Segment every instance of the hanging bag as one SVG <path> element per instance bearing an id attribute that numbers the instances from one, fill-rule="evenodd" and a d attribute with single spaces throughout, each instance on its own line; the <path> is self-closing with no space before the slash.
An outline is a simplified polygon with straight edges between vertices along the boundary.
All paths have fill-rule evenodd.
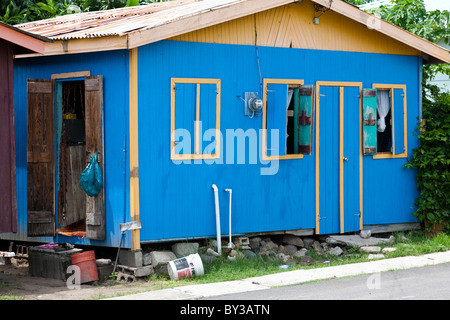
<path id="1" fill-rule="evenodd" d="M 101 170 L 97 160 L 97 151 L 94 156 L 90 155 L 90 161 L 86 168 L 81 172 L 80 184 L 87 195 L 91 196 L 91 197 L 95 196 L 100 192 L 103 185 L 103 178 Z"/>

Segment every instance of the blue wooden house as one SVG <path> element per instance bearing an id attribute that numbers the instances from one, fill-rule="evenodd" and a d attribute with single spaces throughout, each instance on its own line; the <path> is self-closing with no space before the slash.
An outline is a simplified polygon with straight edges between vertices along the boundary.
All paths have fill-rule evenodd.
<path id="1" fill-rule="evenodd" d="M 2 239 L 72 243 L 101 246 L 118 246 L 121 237 L 120 223 L 140 220 L 142 228 L 126 233 L 124 246 L 137 251 L 142 243 L 216 237 L 220 227 L 221 235 L 248 235 L 262 233 L 328 234 L 356 232 L 366 228 L 407 228 L 418 222 L 412 214 L 417 191 L 414 171 L 402 168 L 418 143 L 413 133 L 421 116 L 421 79 L 423 64 L 449 63 L 448 51 L 373 16 L 342 0 L 177 0 L 135 7 L 70 15 L 18 25 L 23 30 L 52 39 L 45 46 L 45 54 L 17 55 L 14 62 L 15 90 L 17 197 L 17 232 L 1 234 Z M 94 153 L 102 170 L 104 183 L 98 196 L 88 197 L 78 185 L 80 174 Z"/>

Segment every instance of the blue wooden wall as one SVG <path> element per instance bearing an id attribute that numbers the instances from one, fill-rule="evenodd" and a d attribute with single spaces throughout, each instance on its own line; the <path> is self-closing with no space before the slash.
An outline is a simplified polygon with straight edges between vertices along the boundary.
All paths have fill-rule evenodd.
<path id="1" fill-rule="evenodd" d="M 113 51 L 104 53 L 81 54 L 21 59 L 15 59 L 14 63 L 15 91 L 16 150 L 17 188 L 18 233 L 13 234 L 1 234 L 0 238 L 5 239 L 31 241 L 85 244 L 118 247 L 121 235 L 119 224 L 129 220 L 129 156 L 123 152 L 125 139 L 128 139 L 129 126 L 128 107 L 128 51 Z M 27 199 L 26 148 L 27 114 L 26 110 L 27 102 L 26 88 L 27 84 L 27 78 L 40 79 L 50 79 L 52 74 L 74 72 L 79 71 L 90 71 L 92 75 L 102 75 L 104 83 L 104 108 L 105 130 L 104 134 L 105 152 L 105 181 L 104 188 L 106 195 L 106 241 L 94 241 L 59 235 L 55 237 L 27 237 Z M 130 247 L 129 235 L 125 240 L 124 247 Z M 127 149 L 129 144 L 127 140 Z"/>
<path id="2" fill-rule="evenodd" d="M 251 164 L 247 153 L 244 164 L 237 164 L 237 151 L 234 145 L 234 164 L 227 163 L 227 129 L 262 129 L 262 119 L 260 115 L 251 119 L 244 115 L 243 101 L 236 96 L 244 97 L 244 92 L 260 92 L 260 79 L 256 51 L 254 46 L 213 44 L 170 41 L 162 41 L 139 48 L 138 57 L 139 91 L 139 158 L 141 241 L 155 241 L 164 239 L 190 238 L 216 236 L 213 184 L 217 184 L 219 192 L 222 234 L 228 234 L 228 194 L 222 190 L 229 188 L 233 190 L 232 218 L 232 233 L 242 233 L 315 228 L 315 140 L 312 155 L 305 155 L 303 159 L 279 160 L 276 175 L 261 175 L 261 168 L 269 168 L 270 163 L 262 163 L 259 156 L 257 164 Z M 371 88 L 373 83 L 406 84 L 408 99 L 408 153 L 417 146 L 417 139 L 412 136 L 419 114 L 419 73 L 421 65 L 420 57 L 263 47 L 258 47 L 261 78 L 304 79 L 304 84 L 313 84 L 317 81 L 343 81 L 362 82 L 364 88 Z M 221 78 L 221 129 L 223 140 L 222 164 L 208 164 L 204 161 L 176 164 L 170 160 L 170 81 L 171 77 L 188 78 Z M 415 185 L 415 172 L 401 168 L 407 159 L 385 159 L 375 160 L 370 156 L 365 156 L 363 161 L 364 225 L 416 222 L 412 214 L 417 191 Z"/>
<path id="3" fill-rule="evenodd" d="M 246 147 L 245 163 L 241 163 L 235 141 L 231 152 L 226 147 L 234 136 L 227 136 L 227 130 L 242 130 L 257 140 L 260 154 L 260 136 L 251 135 L 263 127 L 261 114 L 251 118 L 244 115 L 244 103 L 237 96 L 243 97 L 245 92 L 260 92 L 261 86 L 255 46 L 194 43 L 190 42 L 163 41 L 140 47 L 138 53 L 140 218 L 142 222 L 141 242 L 204 237 L 215 237 L 216 227 L 212 184 L 217 184 L 219 193 L 222 233 L 228 234 L 228 193 L 224 192 L 225 187 L 233 190 L 232 216 L 232 234 L 297 229 L 312 229 L 316 227 L 315 200 L 315 133 L 313 137 L 313 152 L 302 159 L 281 160 L 277 163 L 262 161 L 259 153 L 256 164 L 252 162 Z M 129 220 L 129 156 L 124 157 L 124 139 L 129 144 L 128 90 L 129 80 L 127 51 L 110 52 L 15 60 L 15 98 L 18 218 L 18 234 L 1 234 L 2 239 L 30 240 L 26 234 L 26 78 L 50 78 L 51 74 L 90 70 L 92 75 L 102 75 L 104 80 L 105 144 L 106 239 L 100 242 L 61 236 L 33 239 L 45 242 L 65 242 L 111 246 L 118 246 L 120 239 L 119 224 Z M 420 57 L 280 48 L 258 47 L 261 78 L 304 79 L 304 83 L 315 85 L 316 81 L 343 81 L 362 82 L 364 88 L 371 88 L 373 83 L 406 84 L 408 109 L 408 155 L 419 143 L 412 134 L 419 115 L 419 74 L 421 63 Z M 208 78 L 221 79 L 221 126 L 223 151 L 217 163 L 209 164 L 205 161 L 193 161 L 189 164 L 170 161 L 170 81 L 171 77 L 184 78 Z M 415 171 L 403 169 L 406 159 L 375 159 L 366 155 L 363 160 L 364 225 L 416 222 L 412 214 L 416 195 Z M 131 246 L 128 234 L 124 246 Z M 355 143 L 349 141 L 349 146 L 355 148 Z M 124 165 L 127 169 L 124 182 Z M 277 174 L 263 175 L 271 171 Z"/>

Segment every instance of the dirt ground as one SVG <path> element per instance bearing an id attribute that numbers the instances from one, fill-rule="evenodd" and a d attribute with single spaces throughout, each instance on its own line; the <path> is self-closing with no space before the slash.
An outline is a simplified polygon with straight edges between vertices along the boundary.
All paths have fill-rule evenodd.
<path id="1" fill-rule="evenodd" d="M 64 280 L 36 277 L 29 275 L 27 263 L 18 263 L 13 258 L 12 261 L 10 265 L 0 265 L 0 300 L 84 300 L 101 299 L 121 295 L 130 294 L 158 289 L 160 288 L 160 284 L 155 281 L 149 281 L 144 278 L 138 278 L 133 282 L 118 282 L 113 279 L 95 283 L 82 284 L 79 289 L 69 289 Z"/>

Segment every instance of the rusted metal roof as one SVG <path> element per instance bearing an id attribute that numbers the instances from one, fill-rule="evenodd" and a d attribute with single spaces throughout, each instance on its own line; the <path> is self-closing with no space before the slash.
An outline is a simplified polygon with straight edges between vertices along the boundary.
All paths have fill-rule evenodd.
<path id="1" fill-rule="evenodd" d="M 184 17 L 202 13 L 206 10 L 213 10 L 222 6 L 244 1 L 242 0 L 177 0 L 150 4 L 146 5 L 108 10 L 66 15 L 54 18 L 15 25 L 16 28 L 56 40 L 62 40 L 79 39 L 110 36 L 121 36 L 134 31 L 148 29 L 163 24 L 169 23 Z"/>
<path id="2" fill-rule="evenodd" d="M 16 25 L 15 27 L 28 32 L 49 38 L 57 42 L 63 42 L 62 46 L 52 48 L 45 54 L 59 54 L 68 52 L 64 42 L 72 40 L 93 38 L 112 37 L 120 38 L 120 43 L 108 44 L 104 42 L 101 48 L 93 46 L 77 51 L 73 49 L 69 52 L 83 52 L 113 49 L 130 49 L 153 42 L 170 38 L 181 34 L 211 26 L 220 23 L 295 2 L 300 2 L 304 0 L 175 0 L 139 6 L 92 12 L 66 15 L 55 18 Z M 420 51 L 426 63 L 449 63 L 449 51 L 438 46 L 389 23 L 373 16 L 342 0 L 310 0 L 316 4 L 324 6 L 346 17 L 373 29 L 373 21 L 377 23 L 377 31 Z"/>

